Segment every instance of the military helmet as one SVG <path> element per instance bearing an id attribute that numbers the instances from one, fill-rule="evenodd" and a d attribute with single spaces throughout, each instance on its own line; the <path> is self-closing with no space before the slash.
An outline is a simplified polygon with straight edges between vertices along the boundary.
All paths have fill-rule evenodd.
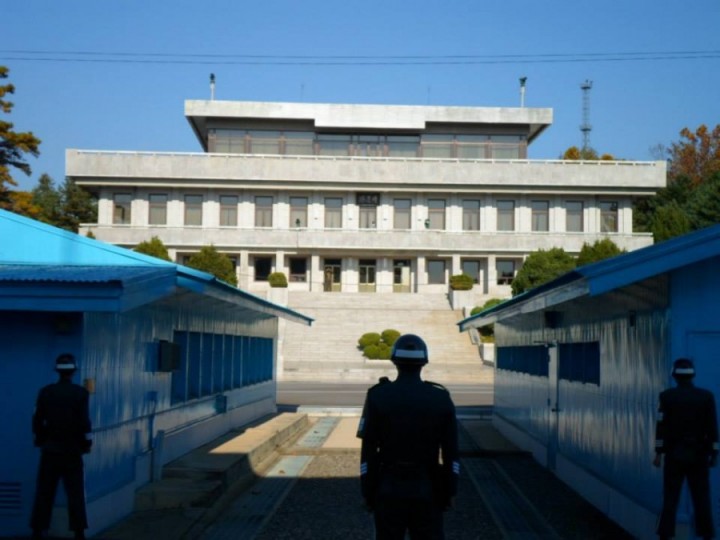
<path id="1" fill-rule="evenodd" d="M 427 345 L 419 336 L 411 334 L 403 334 L 394 343 L 391 354 L 391 360 L 397 365 L 414 365 L 421 366 L 427 364 L 429 358 Z"/>
<path id="2" fill-rule="evenodd" d="M 691 378 L 695 376 L 695 370 L 693 362 L 689 359 L 685 358 L 679 358 L 674 362 L 672 372 L 672 376 L 678 378 Z"/>
<path id="3" fill-rule="evenodd" d="M 67 353 L 65 353 L 58 356 L 56 360 L 55 370 L 59 372 L 74 372 L 77 368 L 77 366 L 74 355 Z"/>

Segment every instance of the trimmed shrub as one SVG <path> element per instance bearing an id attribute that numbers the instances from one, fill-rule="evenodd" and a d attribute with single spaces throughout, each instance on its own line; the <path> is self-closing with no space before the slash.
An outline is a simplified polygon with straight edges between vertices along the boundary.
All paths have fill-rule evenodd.
<path id="1" fill-rule="evenodd" d="M 401 334 L 399 331 L 392 329 L 385 329 L 381 334 L 381 339 L 383 343 L 387 344 L 390 348 L 394 345 L 395 341 L 399 338 Z"/>
<path id="2" fill-rule="evenodd" d="M 288 283 L 286 275 L 282 272 L 274 272 L 268 275 L 268 282 L 270 287 L 277 288 L 288 288 Z"/>
<path id="3" fill-rule="evenodd" d="M 381 340 L 381 334 L 374 332 L 369 332 L 371 333 L 366 333 L 361 336 L 358 341 L 359 347 L 364 350 L 369 346 L 373 345 L 377 346 Z"/>
<path id="4" fill-rule="evenodd" d="M 461 274 L 457 275 L 450 276 L 450 288 L 453 290 L 470 290 L 473 288 L 474 282 L 473 278 L 465 274 Z"/>

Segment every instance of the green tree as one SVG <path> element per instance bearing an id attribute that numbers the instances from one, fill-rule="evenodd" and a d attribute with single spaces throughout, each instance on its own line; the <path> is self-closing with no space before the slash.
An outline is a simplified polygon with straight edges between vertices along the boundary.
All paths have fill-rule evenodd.
<path id="1" fill-rule="evenodd" d="M 547 282 L 575 268 L 576 264 L 575 259 L 561 248 L 553 248 L 549 250 L 539 250 L 530 254 L 526 259 L 513 281 L 511 287 L 514 296 Z"/>
<path id="2" fill-rule="evenodd" d="M 680 205 L 677 201 L 670 201 L 656 209 L 652 217 L 651 228 L 655 242 L 661 242 L 680 235 L 686 234 L 692 230 L 692 225 L 687 213 Z"/>
<path id="3" fill-rule="evenodd" d="M 228 256 L 217 251 L 215 247 L 211 245 L 202 248 L 200 252 L 192 256 L 186 266 L 210 273 L 219 279 L 237 287 L 237 279 L 232 262 Z"/>
<path id="4" fill-rule="evenodd" d="M 61 199 L 62 208 L 57 222 L 57 226 L 75 232 L 77 232 L 81 223 L 93 223 L 97 222 L 97 202 L 88 192 L 81 187 L 76 185 L 70 178 L 66 178 L 65 181 L 59 191 Z"/>
<path id="5" fill-rule="evenodd" d="M 135 247 L 134 251 L 168 261 L 171 261 L 167 248 L 159 237 L 154 236 L 149 240 L 142 242 Z"/>
<path id="6" fill-rule="evenodd" d="M 577 261 L 577 266 L 581 266 L 616 256 L 626 251 L 621 249 L 609 238 L 606 238 L 596 241 L 592 244 L 584 243 L 578 256 Z"/>
<path id="7" fill-rule="evenodd" d="M 720 223 L 720 171 L 712 175 L 694 190 L 693 195 L 687 206 L 688 216 L 693 230 L 701 229 L 713 225 Z"/>
<path id="8" fill-rule="evenodd" d="M 27 175 L 31 175 L 31 167 L 26 161 L 25 153 L 36 157 L 40 154 L 38 148 L 41 142 L 32 132 L 16 132 L 12 123 L 0 119 L 0 207 L 8 208 L 9 200 L 9 187 L 18 185 L 11 175 L 11 167 L 19 170 Z M 4 98 L 9 94 L 14 93 L 15 89 L 12 84 L 0 85 L 0 110 L 7 114 L 11 113 L 14 104 Z M 7 79 L 9 68 L 0 65 L 0 79 Z"/>
<path id="9" fill-rule="evenodd" d="M 48 175 L 44 173 L 39 177 L 38 184 L 32 191 L 32 199 L 34 204 L 40 208 L 40 214 L 37 218 L 46 223 L 57 225 L 60 218 L 62 203 L 62 198 L 60 192 L 55 188 L 54 180 Z"/>

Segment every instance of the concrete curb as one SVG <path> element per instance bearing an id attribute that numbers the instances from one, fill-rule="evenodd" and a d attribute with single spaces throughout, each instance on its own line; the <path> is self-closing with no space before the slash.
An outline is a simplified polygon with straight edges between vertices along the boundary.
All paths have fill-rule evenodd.
<path id="1" fill-rule="evenodd" d="M 241 432 L 233 431 L 224 436 L 196 449 L 163 467 L 163 479 L 143 487 L 137 492 L 135 510 L 129 517 L 99 535 L 104 540 L 156 540 L 160 538 L 194 538 L 243 490 L 248 487 L 275 461 L 279 448 L 293 443 L 309 426 L 308 414 L 282 413 L 269 419 L 262 419 Z"/>

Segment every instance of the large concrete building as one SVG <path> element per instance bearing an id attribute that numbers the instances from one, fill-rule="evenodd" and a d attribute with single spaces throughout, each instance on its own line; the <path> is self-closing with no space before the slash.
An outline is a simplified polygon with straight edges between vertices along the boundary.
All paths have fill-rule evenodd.
<path id="1" fill-rule="evenodd" d="M 257 292 L 265 290 L 269 273 L 280 270 L 289 277 L 291 291 L 397 293 L 446 292 L 450 275 L 465 273 L 475 277 L 477 298 L 508 295 L 510 282 L 526 256 L 537 249 L 560 246 L 574 254 L 585 244 L 607 236 L 629 251 L 652 243 L 651 236 L 632 231 L 632 199 L 650 195 L 666 184 L 664 162 L 529 160 L 528 147 L 552 122 L 552 109 L 360 105 L 213 101 L 186 101 L 185 114 L 202 147 L 203 153 L 170 153 L 67 150 L 67 176 L 99 196 L 98 224 L 85 224 L 98 239 L 129 247 L 158 235 L 179 263 L 209 243 L 230 256 L 236 265 L 240 288 Z"/>

